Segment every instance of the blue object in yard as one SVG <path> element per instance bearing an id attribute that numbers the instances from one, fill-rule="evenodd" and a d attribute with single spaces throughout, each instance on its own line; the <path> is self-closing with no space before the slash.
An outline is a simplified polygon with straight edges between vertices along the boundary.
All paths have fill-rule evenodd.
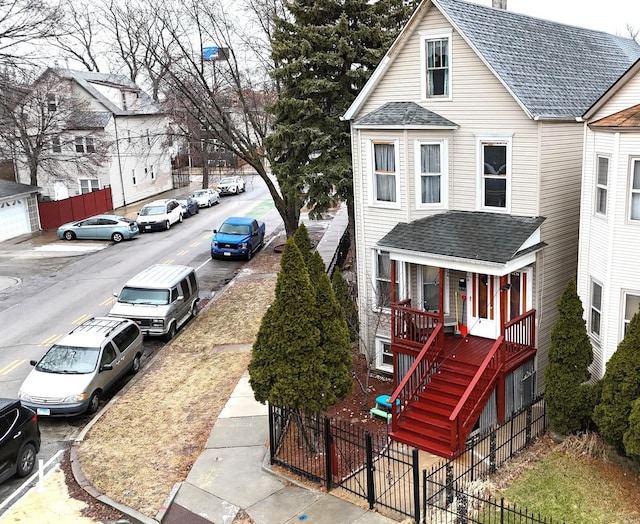
<path id="1" fill-rule="evenodd" d="M 388 401 L 390 401 L 391 397 L 390 395 L 381 395 L 377 397 L 376 398 L 376 404 L 380 407 L 384 409 L 390 409 L 392 404 Z M 400 405 L 400 401 L 397 398 L 395 402 L 398 407 Z"/>

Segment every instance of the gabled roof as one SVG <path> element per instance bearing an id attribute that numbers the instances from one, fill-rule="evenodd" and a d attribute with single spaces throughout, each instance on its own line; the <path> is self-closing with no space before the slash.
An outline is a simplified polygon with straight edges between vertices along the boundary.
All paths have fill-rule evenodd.
<path id="1" fill-rule="evenodd" d="M 431 8 L 437 8 L 511 94 L 531 119 L 578 119 L 640 56 L 640 46 L 631 39 L 612 35 L 603 32 L 571 26 L 460 0 L 424 0 L 385 56 L 365 87 L 344 116 L 345 119 L 352 119 L 391 63 L 401 51 L 403 39 L 408 38 L 416 28 L 418 20 L 428 15 Z"/>
<path id="2" fill-rule="evenodd" d="M 161 114 L 162 112 L 156 103 L 154 103 L 150 96 L 140 89 L 139 86 L 123 75 L 119 75 L 84 71 L 78 71 L 60 68 L 51 68 L 48 70 L 61 78 L 73 80 L 98 101 L 109 111 L 114 115 L 119 116 L 127 116 Z M 94 85 L 101 85 L 127 91 L 137 92 L 138 96 L 135 107 L 127 110 L 124 110 L 114 104 L 97 89 Z"/>
<path id="3" fill-rule="evenodd" d="M 37 186 L 29 185 L 11 181 L 2 179 L 0 179 L 0 198 L 14 197 L 16 196 L 33 193 L 37 193 L 41 189 Z"/>
<path id="4" fill-rule="evenodd" d="M 525 245 L 546 219 L 542 217 L 527 217 L 485 212 L 448 211 L 406 223 L 398 223 L 388 234 L 378 241 L 378 246 L 394 251 L 430 255 L 439 258 L 446 258 L 469 261 L 475 263 L 505 264 L 527 253 L 544 247 L 544 241 L 531 245 Z"/>
<path id="5" fill-rule="evenodd" d="M 588 124 L 590 128 L 619 130 L 637 131 L 640 127 L 640 104 L 638 104 Z"/>
<path id="6" fill-rule="evenodd" d="M 458 129 L 458 125 L 432 111 L 428 110 L 413 102 L 389 102 L 355 122 L 353 127 L 391 127 L 414 128 L 439 128 Z"/>

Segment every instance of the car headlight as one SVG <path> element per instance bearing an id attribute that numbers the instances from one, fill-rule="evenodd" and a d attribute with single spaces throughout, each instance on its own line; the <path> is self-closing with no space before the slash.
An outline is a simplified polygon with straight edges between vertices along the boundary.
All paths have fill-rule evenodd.
<path id="1" fill-rule="evenodd" d="M 30 402 L 31 400 L 31 396 L 24 392 L 25 391 L 20 390 L 18 393 L 18 399 Z"/>
<path id="2" fill-rule="evenodd" d="M 240 245 L 240 246 L 242 249 L 246 249 L 248 246 L 248 242 L 242 242 Z"/>
<path id="3" fill-rule="evenodd" d="M 88 393 L 84 392 L 83 393 L 71 395 L 66 397 L 62 400 L 62 403 L 74 403 L 81 402 L 87 399 L 88 397 Z"/>
<path id="4" fill-rule="evenodd" d="M 212 247 L 217 248 L 218 246 L 218 242 L 212 242 Z"/>
<path id="5" fill-rule="evenodd" d="M 154 327 L 163 327 L 164 325 L 164 320 L 162 319 L 152 319 L 151 322 L 151 326 Z"/>

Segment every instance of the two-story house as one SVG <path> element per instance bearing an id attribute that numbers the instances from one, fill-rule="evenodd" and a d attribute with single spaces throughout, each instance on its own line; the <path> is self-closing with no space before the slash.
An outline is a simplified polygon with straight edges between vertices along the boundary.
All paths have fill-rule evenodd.
<path id="1" fill-rule="evenodd" d="M 53 200 L 58 200 L 110 186 L 114 208 L 144 199 L 172 188 L 171 163 L 173 147 L 167 134 L 169 119 L 156 103 L 134 83 L 124 76 L 56 68 L 45 71 L 36 84 L 45 82 L 50 88 L 43 112 L 60 115 L 57 121 L 52 117 L 44 121 L 56 124 L 57 129 L 45 129 L 43 135 L 49 143 L 45 158 L 49 165 L 55 165 L 55 169 L 38 168 L 38 185 L 43 196 Z M 17 164 L 18 182 L 30 183 L 31 177 L 27 159 L 18 153 Z"/>
<path id="2" fill-rule="evenodd" d="M 397 388 L 392 398 L 392 438 L 443 456 L 460 453 L 470 432 L 498 423 L 543 391 L 551 327 L 557 317 L 557 304 L 566 285 L 576 275 L 584 126 L 580 117 L 640 56 L 640 48 L 633 40 L 457 0 L 423 0 L 344 117 L 351 122 L 359 309 L 364 351 L 375 356 L 375 368 L 392 372 Z"/>
<path id="3" fill-rule="evenodd" d="M 630 320 L 640 309 L 640 273 L 638 269 L 638 246 L 640 242 L 640 100 L 640 62 L 636 62 L 584 115 L 586 122 L 584 165 L 581 206 L 578 281 L 578 292 L 585 307 L 585 317 L 594 352 L 594 360 L 590 369 L 593 380 L 602 378 L 608 361 L 623 338 Z"/>

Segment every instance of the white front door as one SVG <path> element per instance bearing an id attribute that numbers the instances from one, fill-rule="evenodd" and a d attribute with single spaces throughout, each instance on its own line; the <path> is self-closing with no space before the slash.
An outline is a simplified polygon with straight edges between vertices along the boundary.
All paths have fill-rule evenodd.
<path id="1" fill-rule="evenodd" d="M 468 311 L 466 312 L 468 324 L 468 332 L 471 335 L 495 339 L 499 336 L 500 315 L 499 306 L 499 281 L 498 277 L 484 274 L 471 274 L 469 280 L 471 283 L 471 291 L 467 297 L 467 303 Z"/>

